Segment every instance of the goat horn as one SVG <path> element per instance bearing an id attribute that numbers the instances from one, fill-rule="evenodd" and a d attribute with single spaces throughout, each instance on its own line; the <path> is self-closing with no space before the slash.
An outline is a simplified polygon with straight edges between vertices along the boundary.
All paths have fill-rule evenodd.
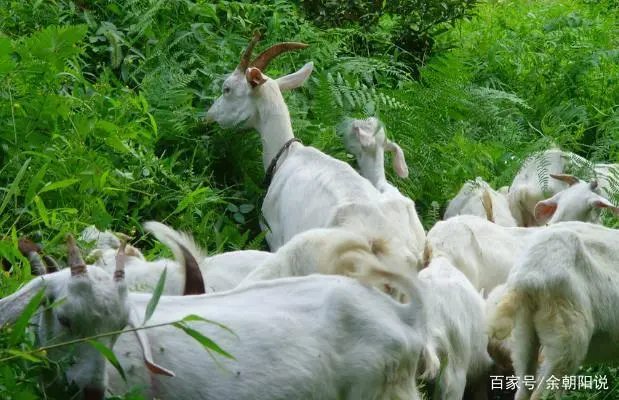
<path id="1" fill-rule="evenodd" d="M 564 174 L 554 174 L 550 173 L 549 176 L 557 180 L 559 180 L 571 186 L 579 182 L 578 178 L 572 175 Z"/>
<path id="2" fill-rule="evenodd" d="M 268 48 L 258 55 L 254 61 L 249 66 L 257 68 L 262 71 L 264 71 L 272 60 L 284 52 L 299 49 L 304 49 L 310 46 L 307 44 L 295 42 L 283 42 L 274 45 Z"/>
<path id="3" fill-rule="evenodd" d="M 44 256 L 43 257 L 43 261 L 44 259 L 46 265 L 46 269 L 48 273 L 57 272 L 60 268 L 58 262 L 50 256 L 46 255 Z"/>
<path id="4" fill-rule="evenodd" d="M 114 281 L 123 281 L 125 277 L 125 251 L 127 243 L 125 240 L 122 240 L 116 255 L 116 268 L 114 274 Z"/>
<path id="5" fill-rule="evenodd" d="M 255 31 L 253 37 L 245 50 L 237 67 L 237 71 L 244 73 L 247 69 L 249 65 L 250 59 L 254 48 L 260 39 L 261 35 L 259 31 Z"/>
<path id="6" fill-rule="evenodd" d="M 81 275 L 86 273 L 86 266 L 79 249 L 72 235 L 68 233 L 67 237 L 68 255 L 68 264 L 70 268 L 72 276 L 76 276 Z"/>
<path id="7" fill-rule="evenodd" d="M 37 253 L 41 252 L 41 247 L 37 244 L 31 240 L 23 237 L 18 240 L 18 248 L 21 254 L 26 257 L 32 252 Z"/>
<path id="8" fill-rule="evenodd" d="M 47 272 L 47 270 L 44 263 L 39 254 L 33 251 L 29 253 L 27 257 L 31 265 L 31 271 L 33 275 L 38 276 L 45 275 Z"/>

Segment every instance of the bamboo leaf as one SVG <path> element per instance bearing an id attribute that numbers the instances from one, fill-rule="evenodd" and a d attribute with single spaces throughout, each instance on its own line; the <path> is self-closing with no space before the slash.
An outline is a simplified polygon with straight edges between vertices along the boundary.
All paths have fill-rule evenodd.
<path id="1" fill-rule="evenodd" d="M 46 287 L 43 287 L 32 298 L 28 303 L 14 324 L 12 330 L 9 340 L 9 344 L 14 345 L 18 343 L 22 337 L 29 322 L 32 317 L 39 307 L 43 299 L 45 292 Z"/>
<path id="2" fill-rule="evenodd" d="M 158 303 L 164 288 L 167 274 L 167 267 L 165 267 L 162 273 L 154 290 L 151 298 L 148 303 L 143 324 L 145 324 L 151 317 L 154 312 L 156 307 Z"/>
<path id="3" fill-rule="evenodd" d="M 102 343 L 94 339 L 87 340 L 87 342 L 96 349 L 114 366 L 121 376 L 126 383 L 126 378 L 125 373 L 117 358 L 111 349 L 106 346 Z"/>
<path id="4" fill-rule="evenodd" d="M 49 184 L 45 186 L 40 190 L 39 194 L 59 189 L 65 188 L 74 184 L 78 182 L 80 180 L 72 178 L 74 179 L 68 179 L 59 181 L 52 183 Z"/>
<path id="5" fill-rule="evenodd" d="M 187 326 L 182 323 L 174 323 L 173 325 L 179 329 L 183 330 L 187 334 L 192 337 L 200 343 L 204 348 L 208 350 L 212 350 L 226 357 L 231 359 L 235 359 L 233 356 L 225 351 L 214 342 L 210 339 L 201 334 L 200 332 Z"/>

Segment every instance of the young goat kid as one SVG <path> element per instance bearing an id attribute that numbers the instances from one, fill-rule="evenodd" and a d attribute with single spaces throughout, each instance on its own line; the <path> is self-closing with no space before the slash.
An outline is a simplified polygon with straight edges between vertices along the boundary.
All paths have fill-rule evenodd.
<path id="1" fill-rule="evenodd" d="M 207 120 L 213 120 L 223 126 L 241 126 L 258 130 L 263 146 L 263 162 L 266 173 L 265 180 L 268 188 L 262 207 L 262 211 L 269 228 L 266 238 L 272 251 L 276 251 L 297 234 L 313 228 L 342 227 L 365 235 L 368 239 L 377 234 L 387 243 L 386 250 L 401 256 L 401 264 L 410 264 L 411 271 L 415 270 L 419 262 L 415 249 L 409 248 L 399 233 L 391 228 L 389 214 L 398 210 L 383 210 L 380 204 L 380 192 L 346 163 L 331 157 L 314 148 L 302 145 L 293 135 L 288 109 L 280 92 L 301 86 L 311 73 L 313 66 L 310 62 L 296 72 L 274 80 L 264 75 L 262 71 L 273 58 L 284 51 L 306 47 L 299 43 L 282 43 L 274 45 L 259 55 L 253 63 L 249 63 L 252 50 L 260 36 L 255 35 L 234 72 L 224 81 L 222 94 L 208 110 Z"/>
<path id="2" fill-rule="evenodd" d="M 400 191 L 387 180 L 385 175 L 384 158 L 385 151 L 391 152 L 394 171 L 399 177 L 404 178 L 408 177 L 408 167 L 402 150 L 398 144 L 386 138 L 385 130 L 383 125 L 375 116 L 364 120 L 356 119 L 348 121 L 344 124 L 343 141 L 348 151 L 356 157 L 360 175 L 369 180 L 382 194 L 381 207 L 390 218 L 393 229 L 401 233 L 402 237 L 406 237 L 407 245 L 421 253 L 425 239 L 425 231 L 417 214 L 414 201 L 402 195 Z"/>

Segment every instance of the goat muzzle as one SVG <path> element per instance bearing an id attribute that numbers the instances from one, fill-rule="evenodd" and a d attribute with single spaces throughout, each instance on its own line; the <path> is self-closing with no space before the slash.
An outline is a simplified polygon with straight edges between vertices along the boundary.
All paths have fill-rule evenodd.
<path id="1" fill-rule="evenodd" d="M 70 268 L 72 276 L 82 275 L 86 273 L 86 266 L 80 251 L 72 235 L 68 234 L 66 239 L 68 248 L 68 264 Z"/>

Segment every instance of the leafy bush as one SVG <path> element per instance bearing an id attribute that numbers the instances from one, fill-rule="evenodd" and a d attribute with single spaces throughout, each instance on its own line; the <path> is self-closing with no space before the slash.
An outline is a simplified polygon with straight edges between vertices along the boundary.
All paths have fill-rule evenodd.
<path id="1" fill-rule="evenodd" d="M 371 53 L 387 52 L 414 69 L 423 64 L 435 48 L 435 37 L 445 32 L 459 20 L 463 18 L 470 18 L 477 0 L 416 0 L 370 1 L 357 0 L 345 1 L 323 0 L 301 0 L 300 4 L 307 17 L 322 27 L 354 27 L 366 32 L 372 32 L 374 35 L 360 34 L 359 38 Z"/>

